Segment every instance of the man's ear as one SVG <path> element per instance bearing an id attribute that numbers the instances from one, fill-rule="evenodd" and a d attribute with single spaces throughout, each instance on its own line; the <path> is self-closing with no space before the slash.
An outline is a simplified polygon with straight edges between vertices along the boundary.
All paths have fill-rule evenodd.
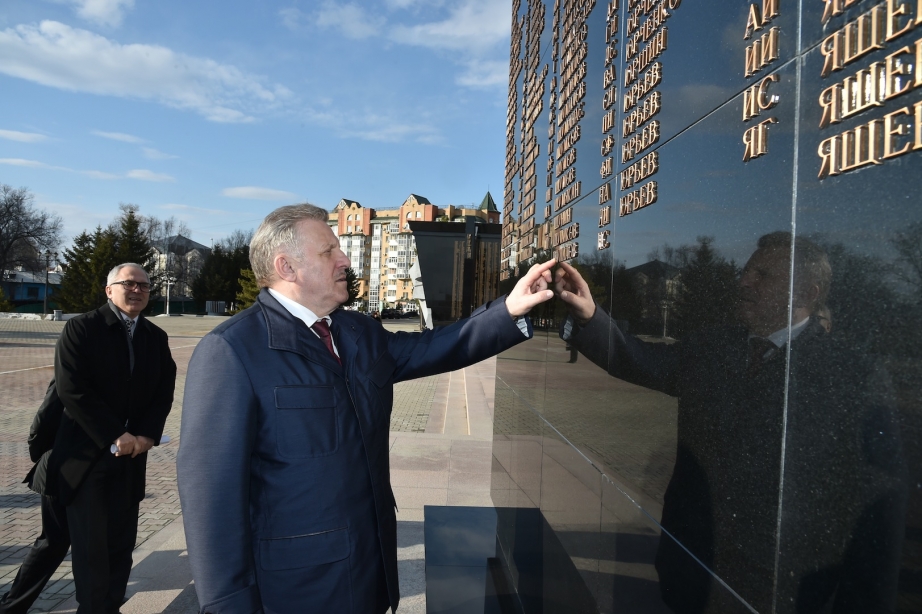
<path id="1" fill-rule="evenodd" d="M 810 284 L 798 289 L 795 287 L 794 300 L 794 308 L 803 307 L 809 309 L 811 312 L 816 307 L 820 292 L 819 286 L 815 284 Z"/>
<path id="2" fill-rule="evenodd" d="M 283 253 L 275 256 L 273 260 L 273 264 L 276 275 L 279 279 L 290 282 L 294 282 L 297 276 L 293 265 L 291 257 Z"/>

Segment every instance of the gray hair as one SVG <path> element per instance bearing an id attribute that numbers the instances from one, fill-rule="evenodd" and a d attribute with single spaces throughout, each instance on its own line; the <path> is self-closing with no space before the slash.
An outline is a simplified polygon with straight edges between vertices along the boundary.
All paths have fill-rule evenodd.
<path id="1" fill-rule="evenodd" d="M 136 263 L 127 262 L 117 265 L 108 272 L 106 284 L 107 286 L 112 285 L 116 280 L 120 271 L 127 267 L 133 267 L 142 271 L 148 278 L 148 282 L 150 281 L 150 277 L 146 270 L 140 265 Z"/>
<path id="2" fill-rule="evenodd" d="M 257 229 L 250 242 L 249 259 L 257 284 L 260 288 L 269 286 L 275 277 L 273 260 L 281 251 L 288 251 L 295 259 L 302 260 L 301 238 L 297 227 L 300 222 L 307 220 L 317 220 L 326 224 L 328 220 L 328 211 L 307 203 L 280 207 L 269 214 Z"/>

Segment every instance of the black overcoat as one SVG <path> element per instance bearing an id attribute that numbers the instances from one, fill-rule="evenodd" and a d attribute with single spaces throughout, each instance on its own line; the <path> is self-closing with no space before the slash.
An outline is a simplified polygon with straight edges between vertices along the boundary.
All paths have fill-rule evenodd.
<path id="1" fill-rule="evenodd" d="M 110 445 L 125 432 L 159 441 L 173 400 L 176 366 L 171 356 L 166 333 L 140 315 L 133 335 L 134 369 L 130 367 L 129 340 L 125 326 L 107 303 L 96 310 L 68 320 L 56 346 L 55 361 L 56 390 L 65 407 L 49 462 L 47 493 L 56 495 L 65 506 L 72 500 L 88 472 L 103 454 L 110 454 Z M 132 493 L 135 502 L 144 498 L 146 453 L 124 461 L 132 463 Z"/>

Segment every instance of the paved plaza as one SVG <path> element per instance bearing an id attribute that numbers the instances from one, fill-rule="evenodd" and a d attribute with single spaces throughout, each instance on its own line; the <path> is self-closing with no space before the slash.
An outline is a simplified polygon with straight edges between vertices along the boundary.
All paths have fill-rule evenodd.
<path id="1" fill-rule="evenodd" d="M 397 384 L 391 424 L 391 475 L 398 507 L 398 553 L 402 596 L 400 614 L 425 613 L 425 582 L 422 520 L 424 505 L 467 505 L 490 506 L 490 459 L 495 358 L 465 370 Z M 174 404 L 164 432 L 173 440 L 149 452 L 147 494 L 140 507 L 139 535 L 124 614 L 164 612 L 172 614 L 198 611 L 186 557 L 181 513 L 176 485 L 175 459 L 178 448 L 183 394 L 188 363 L 199 340 L 224 319 L 215 317 L 160 317 L 151 320 L 170 334 L 170 346 L 178 371 Z M 26 441 L 29 427 L 53 373 L 54 345 L 65 323 L 40 320 L 0 319 L 0 536 L 0 594 L 6 593 L 27 551 L 40 530 L 39 497 L 21 482 L 31 466 Z M 35 612 L 73 612 L 76 608 L 69 555 L 31 610 Z M 416 323 L 384 321 L 389 330 L 413 330 Z"/>

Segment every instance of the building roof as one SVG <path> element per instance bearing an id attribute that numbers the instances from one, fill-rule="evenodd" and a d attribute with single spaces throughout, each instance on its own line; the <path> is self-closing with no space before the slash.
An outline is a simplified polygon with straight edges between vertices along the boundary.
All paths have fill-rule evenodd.
<path id="1" fill-rule="evenodd" d="M 351 207 L 352 205 L 356 205 L 361 206 L 359 202 L 357 201 L 346 199 L 342 199 L 333 210 L 334 213 L 343 209 Z"/>
<path id="2" fill-rule="evenodd" d="M 497 207 L 489 191 L 488 191 L 485 196 L 479 208 L 480 210 L 484 210 L 490 212 L 498 212 Z"/>
<path id="3" fill-rule="evenodd" d="M 45 275 L 44 271 L 26 271 L 15 270 L 11 271 L 3 271 L 2 282 L 13 283 L 45 284 Z M 49 285 L 60 285 L 62 277 L 61 273 L 49 271 L 48 276 L 48 281 Z"/>
<path id="4" fill-rule="evenodd" d="M 407 200 L 414 199 L 420 205 L 430 205 L 431 203 L 426 197 L 417 195 L 411 193 Z"/>
<path id="5" fill-rule="evenodd" d="M 672 279 L 680 273 L 680 269 L 676 267 L 657 260 L 653 260 L 646 263 L 627 269 L 626 272 L 632 275 L 642 274 L 651 279 Z"/>
<path id="6" fill-rule="evenodd" d="M 152 247 L 162 254 L 161 246 L 166 246 L 168 250 L 174 253 L 185 253 L 189 251 L 196 250 L 204 252 L 209 252 L 210 248 L 181 235 L 176 235 L 165 238 L 162 242 L 157 242 L 158 244 Z"/>

